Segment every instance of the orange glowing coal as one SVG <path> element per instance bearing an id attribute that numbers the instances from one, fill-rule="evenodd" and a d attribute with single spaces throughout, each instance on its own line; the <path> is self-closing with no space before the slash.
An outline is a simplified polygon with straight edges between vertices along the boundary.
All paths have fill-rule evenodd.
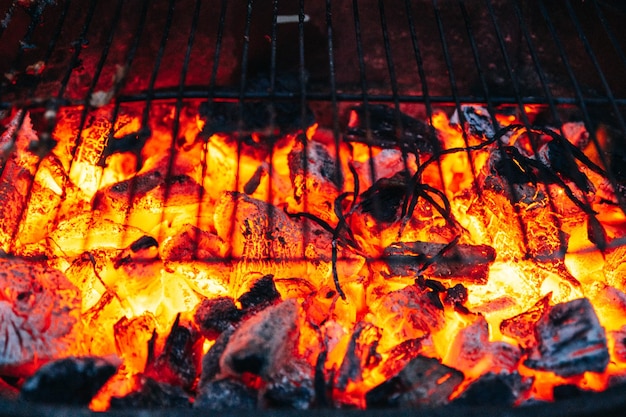
<path id="1" fill-rule="evenodd" d="M 131 104 L 83 112 L 81 107 L 60 109 L 52 136 L 57 145 L 41 159 L 37 153 L 37 114 L 17 112 L 5 120 L 1 141 L 0 246 L 6 254 L 2 260 L 0 375 L 27 378 L 45 363 L 72 356 L 116 357 L 117 371 L 90 403 L 92 410 L 106 410 L 110 400 L 137 391 L 147 379 L 178 386 L 200 405 L 206 385 L 226 381 L 261 393 L 263 407 L 275 404 L 278 378 L 288 379 L 311 395 L 298 397 L 301 409 L 321 404 L 337 406 L 434 406 L 468 398 L 477 384 L 504 383 L 512 394 L 511 404 L 553 399 L 556 386 L 572 385 L 585 390 L 603 390 L 626 376 L 626 284 L 621 263 L 625 256 L 626 218 L 584 124 L 567 122 L 562 129 L 523 126 L 516 115 L 504 110 L 493 115 L 480 106 L 464 105 L 461 112 L 436 111 L 429 124 L 383 105 L 349 107 L 347 128 L 338 139 L 332 131 L 305 121 L 293 128 L 248 129 L 243 122 L 232 130 L 216 128 L 192 101 L 179 112 L 166 102 L 154 105 L 148 121 L 143 123 L 141 109 Z M 172 370 L 168 360 L 175 334 L 186 340 L 182 361 L 190 372 Z M 256 352 L 255 342 L 263 344 L 263 361 L 253 364 L 239 359 L 244 351 Z M 261 282 L 278 295 L 263 302 L 251 301 Z M 215 375 L 208 375 L 207 355 L 216 355 L 214 347 L 221 346 Z M 272 320 L 273 339 L 258 330 Z M 313 388 L 315 379 L 322 379 L 325 389 Z"/>

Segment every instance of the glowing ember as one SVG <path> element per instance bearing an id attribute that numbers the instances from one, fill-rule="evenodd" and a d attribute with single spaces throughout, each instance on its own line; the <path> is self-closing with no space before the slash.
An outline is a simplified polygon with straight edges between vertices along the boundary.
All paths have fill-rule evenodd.
<path id="1" fill-rule="evenodd" d="M 32 150 L 38 140 L 29 115 L 16 112 L 0 139 L 2 161 L 0 243 L 7 256 L 2 259 L 2 332 L 6 340 L 0 354 L 1 375 L 30 375 L 46 361 L 73 356 L 120 357 L 120 369 L 91 402 L 92 409 L 141 404 L 141 398 L 158 392 L 163 405 L 187 404 L 196 396 L 196 406 L 285 406 L 307 408 L 315 405 L 414 406 L 472 403 L 472 392 L 495 386 L 507 386 L 506 405 L 553 398 L 555 386 L 574 385 L 587 390 L 602 390 L 626 374 L 626 283 L 623 272 L 625 219 L 581 123 L 567 123 L 562 130 L 523 128 L 512 114 L 490 115 L 484 107 L 463 106 L 462 116 L 436 112 L 431 126 L 381 105 L 351 107 L 345 140 L 335 142 L 331 133 L 304 119 L 291 124 L 278 119 L 268 126 L 227 124 L 233 103 L 209 111 L 199 103 L 189 102 L 174 129 L 174 113 L 168 103 L 153 107 L 149 126 L 141 126 L 139 109 L 123 106 L 112 123 L 113 109 L 105 106 L 89 114 L 81 129 L 81 108 L 61 109 L 53 136 L 58 145 L 41 160 Z"/>

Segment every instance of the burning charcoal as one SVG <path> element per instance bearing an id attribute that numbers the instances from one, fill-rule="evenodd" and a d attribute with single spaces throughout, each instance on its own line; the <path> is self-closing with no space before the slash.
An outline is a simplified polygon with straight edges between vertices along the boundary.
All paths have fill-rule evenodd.
<path id="1" fill-rule="evenodd" d="M 249 290 L 237 299 L 241 304 L 243 310 L 261 310 L 266 307 L 279 301 L 280 301 L 280 295 L 277 290 L 273 279 L 273 275 L 266 275 L 255 282 Z"/>
<path id="2" fill-rule="evenodd" d="M 21 399 L 31 402 L 68 405 L 87 406 L 93 397 L 100 389 L 116 372 L 121 363 L 118 359 L 107 359 L 92 357 L 77 358 L 71 357 L 49 363 L 43 366 L 31 377 L 26 380 L 22 386 L 20 394 Z"/>
<path id="3" fill-rule="evenodd" d="M 108 219 L 103 219 L 91 213 L 83 213 L 63 221 L 59 222 L 55 230 L 50 233 L 48 237 L 50 248 L 56 256 L 76 256 L 86 251 L 107 248 L 127 248 L 135 241 L 145 236 L 145 232 L 137 228 L 130 226 L 116 223 Z"/>
<path id="4" fill-rule="evenodd" d="M 449 279 L 461 279 L 477 283 L 487 283 L 489 266 L 495 259 L 496 255 L 494 249 L 486 245 L 455 244 L 451 245 L 418 241 L 416 242 L 400 242 L 392 244 L 384 250 L 384 255 L 394 274 L 405 276 L 424 273 L 430 276 Z"/>
<path id="5" fill-rule="evenodd" d="M 522 392 L 530 388 L 532 380 L 524 380 L 517 372 L 513 373 L 494 373 L 490 372 L 483 375 L 477 380 L 471 383 L 461 395 L 453 401 L 453 405 L 468 406 L 497 406 L 508 407 L 513 406 L 516 400 Z"/>
<path id="6" fill-rule="evenodd" d="M 210 382 L 202 387 L 195 400 L 194 407 L 197 409 L 219 411 L 236 410 L 253 410 L 257 408 L 257 392 L 243 383 L 231 378 L 227 378 Z"/>
<path id="7" fill-rule="evenodd" d="M 371 310 L 378 312 L 377 316 L 382 320 L 372 319 L 373 324 L 383 329 L 394 328 L 389 336 L 384 332 L 383 337 L 392 337 L 394 341 L 421 338 L 441 329 L 445 322 L 443 309 L 433 301 L 432 293 L 418 285 L 414 284 L 388 293 L 371 303 Z"/>
<path id="8" fill-rule="evenodd" d="M 461 284 L 456 284 L 455 286 L 448 289 L 446 291 L 444 302 L 449 305 L 463 305 L 467 300 L 468 296 L 468 292 L 466 287 Z"/>
<path id="9" fill-rule="evenodd" d="M 342 174 L 336 160 L 330 155 L 323 144 L 313 141 L 305 143 L 299 141 L 293 148 L 288 157 L 290 176 L 294 190 L 294 198 L 299 204 L 306 194 L 316 197 L 307 199 L 307 210 L 325 220 L 333 213 L 333 202 L 341 190 L 343 183 Z"/>
<path id="10" fill-rule="evenodd" d="M 281 210 L 262 201 L 254 199 L 239 193 L 229 192 L 224 194 L 220 202 L 215 209 L 215 226 L 221 239 L 231 244 L 231 256 L 236 258 L 255 259 L 272 259 L 276 262 L 301 256 L 303 252 L 303 235 L 301 222 L 291 219 Z"/>
<path id="11" fill-rule="evenodd" d="M 118 353 L 124 360 L 125 366 L 133 369 L 144 370 L 149 354 L 149 342 L 153 336 L 157 325 L 156 320 L 152 314 L 148 313 L 144 313 L 143 315 L 129 319 L 126 317 L 121 318 L 113 327 L 116 348 Z"/>
<path id="12" fill-rule="evenodd" d="M 196 329 L 190 323 L 181 323 L 179 314 L 172 326 L 170 333 L 165 343 L 164 351 L 153 363 L 149 363 L 146 369 L 146 375 L 154 378 L 160 381 L 180 386 L 185 389 L 190 389 L 199 373 L 200 362 L 202 355 L 202 340 Z"/>
<path id="13" fill-rule="evenodd" d="M 404 173 L 400 172 L 389 178 L 383 178 L 379 180 L 370 188 L 361 194 L 360 199 L 360 207 L 362 212 L 371 214 L 377 221 L 388 223 L 398 220 L 399 216 L 399 210 L 407 192 L 408 186 L 407 177 Z"/>
<path id="14" fill-rule="evenodd" d="M 336 386 L 340 389 L 344 389 L 350 381 L 355 382 L 359 382 L 363 380 L 363 372 L 369 368 L 373 367 L 379 364 L 382 358 L 376 350 L 381 336 L 381 330 L 370 323 L 361 321 L 356 324 L 354 331 L 350 339 L 349 345 L 339 370 Z"/>
<path id="15" fill-rule="evenodd" d="M 416 158 L 415 154 L 403 152 L 396 149 L 382 149 L 380 152 L 373 154 L 371 158 L 362 162 L 357 160 L 352 162 L 360 182 L 361 189 L 369 189 L 375 182 L 385 178 L 391 178 L 401 172 L 410 172 L 409 176 L 415 173 L 417 169 Z M 371 168 L 372 163 L 374 167 L 374 173 L 372 173 Z"/>
<path id="16" fill-rule="evenodd" d="M 409 339 L 395 346 L 389 351 L 388 351 L 386 356 L 387 358 L 381 370 L 385 376 L 390 377 L 398 373 L 401 369 L 405 367 L 408 362 L 418 356 L 422 347 L 422 342 L 425 338 L 421 338 L 417 339 Z"/>
<path id="17" fill-rule="evenodd" d="M 229 297 L 220 297 L 212 299 L 204 299 L 200 305 L 196 310 L 194 317 L 195 323 L 199 326 L 200 330 L 204 336 L 210 339 L 215 339 L 222 333 L 230 328 L 234 327 L 233 325 L 239 322 L 243 314 L 236 306 L 233 299 Z"/>
<path id="18" fill-rule="evenodd" d="M 368 145 L 386 148 L 403 148 L 411 152 L 418 152 L 422 154 L 432 154 L 439 146 L 439 140 L 433 128 L 422 122 L 385 105 L 354 106 L 351 111 L 346 140 L 364 143 Z M 369 126 L 371 136 L 367 131 Z"/>
<path id="19" fill-rule="evenodd" d="M 164 213 L 178 217 L 177 222 L 195 223 L 200 201 L 201 186 L 189 176 L 173 173 L 167 176 L 164 171 L 166 167 L 158 167 L 126 180 L 106 187 L 98 191 L 94 197 L 94 209 L 101 210 L 103 215 L 109 219 L 125 225 L 135 225 L 148 232 L 153 227 L 161 223 Z"/>
<path id="20" fill-rule="evenodd" d="M 603 372 L 609 361 L 609 356 L 605 332 L 601 326 L 591 303 L 586 298 L 582 298 L 558 304 L 544 311 L 536 326 L 536 332 L 538 344 L 531 352 L 524 364 L 531 368 L 550 371 L 565 377 L 581 374 L 588 371 L 593 372 Z"/>
<path id="21" fill-rule="evenodd" d="M 369 391 L 365 396 L 368 408 L 378 408 L 391 407 L 410 408 L 431 407 L 444 405 L 449 402 L 448 398 L 462 381 L 464 377 L 462 373 L 454 369 L 441 364 L 437 359 L 420 356 L 412 360 L 397 374 L 385 382 Z"/>
<path id="22" fill-rule="evenodd" d="M 123 264 L 153 260 L 157 258 L 158 242 L 152 236 L 142 236 L 121 252 L 115 259 L 114 265 L 116 269 L 120 267 Z"/>
<path id="23" fill-rule="evenodd" d="M 2 291 L 0 298 L 0 332 L 3 336 L 3 341 L 0 347 L 0 374 L 5 375 L 25 375 L 43 363 L 59 357 L 73 349 L 78 350 L 78 337 L 81 331 L 79 316 L 81 303 L 79 291 L 67 278 L 63 273 L 38 263 L 29 262 L 16 258 L 0 258 L 0 287 Z"/>
<path id="24" fill-rule="evenodd" d="M 486 108 L 478 106 L 464 105 L 461 108 L 465 125 L 465 130 L 473 135 L 486 138 L 491 139 L 495 136 L 498 126 L 494 128 L 491 116 Z M 460 125 L 461 121 L 457 110 L 456 109 L 450 120 L 450 124 L 456 125 Z"/>
<path id="25" fill-rule="evenodd" d="M 521 356 L 521 351 L 515 346 L 502 342 L 489 342 L 489 327 L 485 317 L 481 315 L 476 317 L 475 321 L 471 324 L 458 332 L 451 346 L 447 357 L 454 358 L 455 365 L 462 369 L 471 370 L 477 367 L 488 366 L 492 371 L 497 372 L 511 373 L 516 370 Z"/>
<path id="26" fill-rule="evenodd" d="M 220 375 L 220 360 L 232 335 L 235 331 L 235 327 L 231 327 L 220 334 L 213 345 L 205 355 L 202 360 L 202 372 L 198 387 L 200 393 L 202 390 L 203 386 L 214 380 L 219 373 Z"/>
<path id="27" fill-rule="evenodd" d="M 123 397 L 113 397 L 110 401 L 110 410 L 136 409 L 152 409 L 175 408 L 190 408 L 192 405 L 190 396 L 179 386 L 158 382 L 144 375 L 137 375 L 134 380 L 136 388 L 133 392 Z"/>
<path id="28" fill-rule="evenodd" d="M 261 396 L 264 408 L 290 408 L 302 410 L 310 408 L 315 399 L 314 381 L 312 368 L 306 361 L 292 357 L 292 360 L 286 362 L 278 369 L 273 373 L 270 379 L 261 391 Z"/>
<path id="29" fill-rule="evenodd" d="M 224 244 L 220 238 L 214 234 L 207 232 L 189 224 L 185 224 L 177 233 L 164 241 L 160 251 L 161 259 L 167 262 L 178 262 L 196 260 L 205 260 L 218 257 L 220 256 Z"/>
<path id="30" fill-rule="evenodd" d="M 297 320 L 298 308 L 295 300 L 291 299 L 261 311 L 241 324 L 232 336 L 220 360 L 220 368 L 222 373 L 228 375 L 237 375 L 247 372 L 258 375 L 264 378 L 270 377 L 272 372 L 285 360 L 291 360 L 291 352 L 294 347 L 297 330 Z"/>
<path id="31" fill-rule="evenodd" d="M 0 181 L 0 249 L 6 252 L 10 250 L 12 243 L 17 235 L 18 229 L 23 211 L 27 209 L 28 194 L 28 190 L 33 181 L 33 177 L 27 169 L 21 167 L 10 159 L 4 167 Z"/>
<path id="32" fill-rule="evenodd" d="M 535 328 L 538 321 L 544 314 L 546 310 L 550 308 L 551 293 L 549 293 L 538 301 L 532 308 L 527 311 L 509 319 L 503 320 L 500 325 L 500 330 L 503 334 L 511 337 L 517 340 L 522 349 L 528 349 L 536 345 L 537 342 L 535 334 Z"/>

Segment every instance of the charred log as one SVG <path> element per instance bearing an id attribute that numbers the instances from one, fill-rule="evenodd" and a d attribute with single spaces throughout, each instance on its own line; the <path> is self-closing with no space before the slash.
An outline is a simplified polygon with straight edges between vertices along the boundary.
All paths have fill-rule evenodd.
<path id="1" fill-rule="evenodd" d="M 463 373 L 441 364 L 437 359 L 420 356 L 412 360 L 397 374 L 385 382 L 369 391 L 365 396 L 368 407 L 375 408 L 389 407 L 412 408 L 439 406 L 449 403 L 449 397 L 457 386 L 463 381 Z"/>
<path id="2" fill-rule="evenodd" d="M 536 325 L 537 345 L 531 352 L 524 364 L 532 368 L 551 371 L 562 376 L 569 376 L 578 375 L 588 371 L 593 372 L 603 372 L 609 361 L 609 355 L 604 328 L 600 324 L 597 316 L 589 300 L 585 298 L 581 298 L 565 303 L 558 304 L 544 311 Z"/>
<path id="3" fill-rule="evenodd" d="M 496 255 L 494 249 L 486 245 L 450 244 L 423 242 L 417 242 L 403 242 L 395 243 L 384 249 L 384 256 L 394 275 L 408 276 L 423 273 L 434 277 L 450 279 L 459 279 L 477 283 L 487 283 L 489 266 L 495 259 Z"/>

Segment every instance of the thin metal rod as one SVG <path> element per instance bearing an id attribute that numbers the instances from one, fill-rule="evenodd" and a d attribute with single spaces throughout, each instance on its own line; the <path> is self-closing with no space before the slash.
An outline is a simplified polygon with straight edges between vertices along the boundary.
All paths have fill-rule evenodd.
<path id="1" fill-rule="evenodd" d="M 332 20 L 332 0 L 326 0 L 326 16 L 327 38 L 327 47 L 329 63 L 330 100 L 331 101 L 332 117 L 332 128 L 335 145 L 335 169 L 336 175 L 335 182 L 339 184 L 343 182 L 340 169 L 341 165 L 340 156 L 340 139 L 339 114 L 337 95 L 336 76 L 333 36 L 334 36 Z"/>

